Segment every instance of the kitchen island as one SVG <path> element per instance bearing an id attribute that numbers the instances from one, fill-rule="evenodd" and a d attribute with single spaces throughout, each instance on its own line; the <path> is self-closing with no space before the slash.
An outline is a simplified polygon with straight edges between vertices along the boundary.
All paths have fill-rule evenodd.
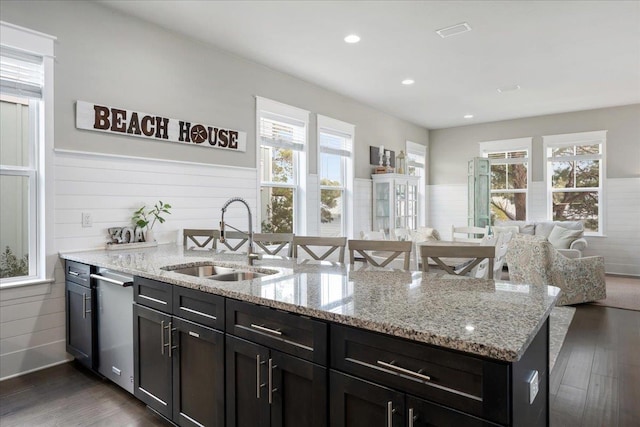
<path id="1" fill-rule="evenodd" d="M 194 418 L 175 408 L 185 406 L 187 391 L 180 388 L 181 381 L 169 365 L 186 356 L 175 356 L 189 349 L 188 339 L 203 333 L 181 333 L 177 325 L 197 309 L 179 305 L 191 301 L 201 308 L 212 307 L 204 326 L 218 334 L 209 344 L 220 359 L 211 394 L 216 395 L 209 407 L 219 407 L 207 425 L 250 425 L 243 417 L 253 414 L 260 425 L 281 425 L 298 418 L 299 425 L 453 425 L 544 425 L 548 423 L 548 317 L 557 297 L 558 288 L 412 272 L 311 261 L 264 257 L 249 268 L 244 255 L 186 250 L 176 245 L 161 245 L 156 248 L 121 251 L 92 251 L 60 254 L 66 260 L 131 274 L 136 277 L 134 294 L 139 311 L 134 316 L 136 368 L 143 370 L 146 344 L 159 349 L 157 362 L 167 364 L 171 396 L 159 399 L 138 383 L 150 380 L 145 373 L 136 372 L 136 395 L 152 407 L 162 401 L 155 409 L 174 422 L 187 426 Z M 220 281 L 178 273 L 177 269 L 210 264 L 266 274 L 253 280 Z M 162 336 L 150 345 L 147 334 L 162 329 Z"/>

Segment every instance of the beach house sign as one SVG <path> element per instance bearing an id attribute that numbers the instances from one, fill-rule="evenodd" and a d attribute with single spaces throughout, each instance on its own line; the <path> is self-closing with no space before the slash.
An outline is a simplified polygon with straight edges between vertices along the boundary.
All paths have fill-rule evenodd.
<path id="1" fill-rule="evenodd" d="M 246 133 L 216 126 L 169 118 L 157 115 L 82 101 L 78 100 L 76 104 L 76 128 L 82 129 L 178 143 L 245 152 L 246 148 Z"/>

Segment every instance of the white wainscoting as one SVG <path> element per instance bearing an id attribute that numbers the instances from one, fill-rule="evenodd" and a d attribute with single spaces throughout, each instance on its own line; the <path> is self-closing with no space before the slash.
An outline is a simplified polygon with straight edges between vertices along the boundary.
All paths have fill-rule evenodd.
<path id="1" fill-rule="evenodd" d="M 605 203 L 605 237 L 586 237 L 589 244 L 583 256 L 604 255 L 607 273 L 640 276 L 640 178 L 627 178 L 623 179 L 610 179 L 606 180 Z M 438 230 L 444 239 L 451 237 L 451 224 L 466 224 L 467 185 L 463 184 L 457 185 L 428 185 L 428 208 L 430 225 Z M 529 193 L 529 220 L 544 220 L 546 216 L 546 187 L 544 182 L 532 182 Z"/>
<path id="2" fill-rule="evenodd" d="M 450 185 L 428 185 L 429 190 L 426 192 L 429 196 L 427 204 L 429 214 L 427 215 L 430 221 L 427 226 L 437 229 L 442 239 L 447 240 L 451 240 L 451 230 L 453 225 L 461 226 L 467 224 L 467 195 L 468 189 L 466 184 L 452 184 Z"/>
<path id="3" fill-rule="evenodd" d="M 166 216 L 166 223 L 154 226 L 159 243 L 177 242 L 179 230 L 186 228 L 219 228 L 222 204 L 231 197 L 242 197 L 247 200 L 254 214 L 254 227 L 259 228 L 255 217 L 257 202 L 256 169 L 173 162 L 69 152 L 55 152 L 55 182 L 48 185 L 55 185 L 55 209 L 48 213 L 55 216 L 55 239 L 56 251 L 61 252 L 105 247 L 108 226 L 129 226 L 132 212 L 144 204 L 151 206 L 159 200 L 172 205 L 171 214 Z M 0 290 L 0 380 L 69 360 L 65 349 L 64 269 L 59 261 L 54 272 L 55 283 Z M 247 210 L 240 204 L 232 204 L 225 215 L 225 220 L 242 230 L 247 228 Z M 83 229 L 81 223 L 82 212 L 91 213 L 94 226 Z"/>
<path id="4" fill-rule="evenodd" d="M 354 180 L 354 213 L 353 238 L 359 239 L 361 231 L 372 231 L 372 179 L 365 179 L 359 178 Z"/>

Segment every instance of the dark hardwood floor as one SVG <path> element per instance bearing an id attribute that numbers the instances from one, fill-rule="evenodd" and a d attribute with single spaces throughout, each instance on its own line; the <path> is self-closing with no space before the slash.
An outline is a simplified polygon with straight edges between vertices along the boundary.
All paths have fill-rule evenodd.
<path id="1" fill-rule="evenodd" d="M 572 322 L 551 375 L 550 388 L 551 426 L 590 426 L 607 427 L 640 426 L 640 312 L 585 304 L 578 306 Z"/>
<path id="2" fill-rule="evenodd" d="M 621 427 L 640 425 L 640 312 L 595 306 L 586 304 L 578 306 L 573 320 L 551 376 L 550 392 L 551 412 L 552 427 L 576 426 Z M 164 426 L 165 422 L 145 408 L 143 404 L 115 385 L 69 363 L 0 382 L 0 427 L 21 426 Z"/>
<path id="3" fill-rule="evenodd" d="M 119 387 L 107 380 L 103 380 L 72 362 L 50 368 L 0 382 L 0 427 L 50 426 L 166 426 L 165 421 L 146 408 L 144 404 Z"/>

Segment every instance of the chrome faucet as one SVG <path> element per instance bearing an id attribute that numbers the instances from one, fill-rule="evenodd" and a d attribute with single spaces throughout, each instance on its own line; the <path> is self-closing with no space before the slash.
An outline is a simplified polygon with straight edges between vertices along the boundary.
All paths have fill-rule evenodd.
<path id="1" fill-rule="evenodd" d="M 222 213 L 220 224 L 220 242 L 224 243 L 225 239 L 225 226 L 248 236 L 249 240 L 248 248 L 247 252 L 248 256 L 248 264 L 252 266 L 257 258 L 258 260 L 258 254 L 254 253 L 253 231 L 252 226 L 252 216 L 250 208 L 247 202 L 243 199 L 238 197 L 234 197 L 225 202 L 221 209 Z M 246 206 L 248 214 L 248 221 L 249 231 L 245 232 L 228 224 L 225 224 L 224 219 L 225 212 L 229 205 L 234 202 L 240 202 Z"/>

